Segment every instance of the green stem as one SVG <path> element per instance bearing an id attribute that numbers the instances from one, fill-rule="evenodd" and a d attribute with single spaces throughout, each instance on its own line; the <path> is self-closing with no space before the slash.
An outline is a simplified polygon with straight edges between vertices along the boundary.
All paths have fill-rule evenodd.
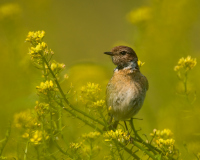
<path id="1" fill-rule="evenodd" d="M 24 153 L 24 160 L 26 160 L 27 156 L 28 149 L 29 141 L 27 141 L 26 146 Z"/>
<path id="2" fill-rule="evenodd" d="M 123 160 L 124 159 L 121 153 L 120 154 L 120 150 L 118 145 L 115 141 L 115 145 L 117 149 L 120 159 Z"/>
<path id="3" fill-rule="evenodd" d="M 105 124 L 97 119 L 96 119 L 92 117 L 88 114 L 84 112 L 83 111 L 78 109 L 79 108 L 76 108 L 70 104 L 70 103 L 67 99 L 57 79 L 50 66 L 46 59 L 41 53 L 41 56 L 43 56 L 43 59 L 48 68 L 48 69 L 53 77 L 56 84 L 61 95 L 65 102 L 69 107 L 85 116 L 98 123 L 102 125 L 103 126 L 105 126 Z"/>
<path id="4" fill-rule="evenodd" d="M 39 150 L 37 146 L 35 147 L 37 154 L 37 159 L 40 160 Z"/>
<path id="5" fill-rule="evenodd" d="M 134 140 L 132 143 L 138 148 L 144 152 L 146 153 L 144 154 L 146 154 L 154 160 L 156 160 L 156 159 L 153 154 L 148 151 L 143 147 L 136 142 Z"/>
<path id="6" fill-rule="evenodd" d="M 0 156 L 1 156 L 6 145 L 10 136 L 11 130 L 11 124 L 10 122 L 8 130 L 6 132 L 5 138 L 2 140 L 1 141 L 2 144 L 0 150 Z"/>
<path id="7" fill-rule="evenodd" d="M 137 160 L 141 160 L 140 159 L 134 152 L 131 151 L 133 150 L 131 150 L 116 140 L 112 140 L 116 143 L 128 153 Z"/>
<path id="8" fill-rule="evenodd" d="M 185 74 L 184 85 L 184 89 L 186 96 L 187 94 L 187 72 Z"/>
<path id="9" fill-rule="evenodd" d="M 61 113 L 62 108 L 60 107 L 59 106 L 58 113 L 58 117 L 59 115 L 58 120 L 58 129 L 61 135 L 61 137 L 63 137 L 62 128 L 62 111 Z"/>
<path id="10" fill-rule="evenodd" d="M 103 133 L 103 131 L 96 126 L 85 119 L 73 112 L 73 110 L 71 110 L 65 107 L 64 106 L 63 104 L 56 101 L 59 106 L 60 106 L 65 110 L 78 119 L 82 121 L 89 126 L 95 129 L 101 133 Z"/>
<path id="11" fill-rule="evenodd" d="M 139 135 L 135 129 L 133 122 L 133 119 L 132 119 L 128 122 L 130 122 L 130 125 L 132 129 L 133 130 L 136 137 L 137 139 L 138 137 L 138 142 L 142 143 L 143 144 L 148 148 L 155 154 L 156 154 L 155 150 L 156 151 L 159 153 L 162 153 L 160 150 L 155 147 L 154 147 L 150 144 L 145 142 Z"/>
<path id="12" fill-rule="evenodd" d="M 53 141 L 55 145 L 61 153 L 62 153 L 69 156 L 72 160 L 73 158 L 73 156 L 64 151 L 58 144 L 54 138 Z"/>
<path id="13" fill-rule="evenodd" d="M 107 122 L 107 120 L 106 120 L 104 115 L 103 114 L 101 110 L 99 110 L 100 115 L 104 122 L 105 125 Z"/>
<path id="14" fill-rule="evenodd" d="M 52 108 L 51 99 L 49 93 L 47 93 L 47 96 L 49 104 L 50 112 L 49 111 L 50 115 L 50 125 L 51 131 L 50 129 L 51 139 L 53 136 L 53 120 L 52 113 L 53 115 Z"/>

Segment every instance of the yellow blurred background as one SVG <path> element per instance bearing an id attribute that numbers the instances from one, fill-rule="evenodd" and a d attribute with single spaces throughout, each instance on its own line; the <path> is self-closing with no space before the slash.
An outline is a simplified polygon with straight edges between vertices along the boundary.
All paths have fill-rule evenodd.
<path id="1" fill-rule="evenodd" d="M 129 0 L 125 1 L 119 0 L 105 0 L 97 1 L 87 0 L 83 1 L 73 0 L 0 0 L 0 47 L 1 51 L 0 56 L 0 91 L 0 100 L 1 104 L 0 121 L 0 139 L 4 137 L 9 121 L 12 121 L 13 115 L 18 112 L 25 109 L 34 107 L 37 99 L 35 86 L 39 84 L 42 78 L 38 70 L 34 68 L 27 54 L 29 45 L 25 41 L 26 35 L 31 31 L 44 30 L 46 35 L 44 40 L 55 53 L 54 59 L 65 64 L 66 68 L 63 73 L 67 73 L 69 77 L 68 81 L 63 84 L 64 89 L 72 83 L 75 89 L 77 89 L 89 82 L 99 83 L 102 87 L 104 92 L 108 81 L 111 77 L 115 67 L 112 63 L 109 57 L 104 55 L 103 52 L 110 51 L 113 46 L 118 45 L 130 45 L 136 52 L 140 60 L 146 64 L 140 70 L 149 79 L 149 90 L 143 107 L 136 117 L 144 119 L 141 121 L 136 121 L 136 127 L 142 128 L 142 132 L 148 135 L 154 128 L 161 129 L 167 128 L 171 129 L 174 134 L 177 146 L 186 160 L 188 156 L 187 149 L 190 155 L 197 154 L 200 150 L 200 102 L 199 97 L 200 85 L 199 81 L 200 77 L 200 69 L 199 65 L 200 51 L 200 0 Z M 183 90 L 183 86 L 178 79 L 174 67 L 181 57 L 186 57 L 189 55 L 197 59 L 197 66 L 189 72 L 188 79 L 188 89 L 192 100 L 196 93 L 196 101 L 192 104 L 188 102 L 186 98 L 176 94 Z"/>

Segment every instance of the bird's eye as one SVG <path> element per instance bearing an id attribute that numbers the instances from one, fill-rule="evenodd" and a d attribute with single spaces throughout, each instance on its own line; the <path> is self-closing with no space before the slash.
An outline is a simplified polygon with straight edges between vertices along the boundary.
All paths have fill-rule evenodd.
<path id="1" fill-rule="evenodd" d="M 128 52 L 125 51 L 121 51 L 120 54 L 124 55 Z"/>

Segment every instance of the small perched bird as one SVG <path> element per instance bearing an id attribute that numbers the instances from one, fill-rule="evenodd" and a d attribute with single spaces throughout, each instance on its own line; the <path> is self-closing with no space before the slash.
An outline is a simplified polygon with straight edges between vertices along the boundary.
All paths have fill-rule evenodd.
<path id="1" fill-rule="evenodd" d="M 137 62 L 138 58 L 135 52 L 132 48 L 125 46 L 116 46 L 110 51 L 112 52 L 103 52 L 106 54 L 111 56 L 113 63 L 118 66 L 114 69 L 114 73 L 107 86 L 106 96 L 106 100 L 108 111 L 111 117 L 109 124 L 109 126 L 111 122 L 114 117 L 115 122 L 114 123 L 110 129 L 116 129 L 117 125 L 119 121 L 124 121 L 133 117 L 141 108 L 143 104 L 146 94 L 147 89 L 148 91 L 148 81 L 146 77 L 141 73 Z"/>

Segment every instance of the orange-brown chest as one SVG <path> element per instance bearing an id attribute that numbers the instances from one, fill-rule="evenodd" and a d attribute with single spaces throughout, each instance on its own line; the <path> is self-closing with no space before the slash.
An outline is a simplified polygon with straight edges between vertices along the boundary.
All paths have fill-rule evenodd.
<path id="1" fill-rule="evenodd" d="M 134 88 L 136 86 L 140 87 L 138 88 L 143 88 L 147 90 L 148 88 L 148 82 L 145 76 L 144 76 L 137 70 L 130 70 L 126 69 L 128 70 L 118 70 L 114 72 L 114 74 L 109 83 L 108 86 L 109 88 L 109 85 L 113 85 L 113 88 L 115 85 L 115 89 L 123 87 L 126 88 L 131 88 L 129 87 Z"/>
<path id="2" fill-rule="evenodd" d="M 106 96 L 107 106 L 113 115 L 116 121 L 117 120 L 123 120 L 129 118 L 130 118 L 137 113 L 142 106 L 146 93 L 148 89 L 148 82 L 145 76 L 142 75 L 139 70 L 124 69 L 122 70 L 115 70 L 114 74 L 107 86 L 107 98 Z"/>

